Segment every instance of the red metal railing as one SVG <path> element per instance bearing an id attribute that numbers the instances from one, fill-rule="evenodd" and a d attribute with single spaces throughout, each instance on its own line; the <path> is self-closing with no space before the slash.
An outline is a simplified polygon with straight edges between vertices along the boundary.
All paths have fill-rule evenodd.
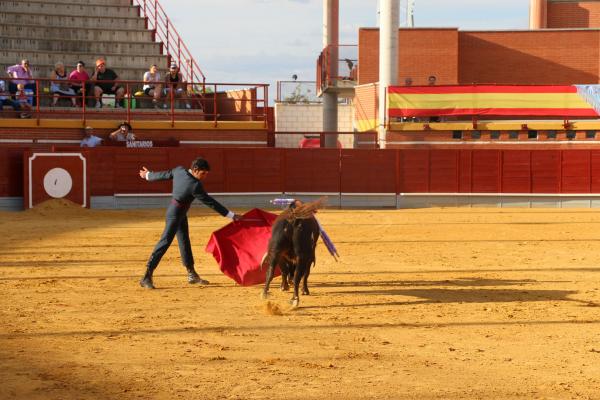
<path id="1" fill-rule="evenodd" d="M 140 15 L 146 19 L 146 27 L 153 32 L 154 40 L 162 43 L 162 50 L 168 57 L 168 64 L 175 61 L 179 67 L 181 72 L 188 82 L 196 82 L 203 85 L 206 81 L 206 77 L 195 60 L 158 0 L 132 0 L 132 4 L 140 6 Z"/>
<path id="2" fill-rule="evenodd" d="M 7 91 L 0 95 L 8 100 L 0 116 L 11 117 L 33 118 L 37 120 L 62 118 L 86 120 L 91 119 L 118 119 L 127 121 L 138 120 L 169 120 L 173 126 L 176 121 L 213 121 L 215 128 L 220 121 L 264 121 L 264 127 L 268 129 L 268 84 L 184 82 L 173 87 L 174 90 L 166 90 L 170 84 L 162 83 L 155 83 L 161 86 L 161 95 L 156 105 L 152 102 L 153 97 L 146 95 L 142 90 L 144 81 L 101 81 L 105 83 L 114 83 L 123 88 L 123 96 L 118 103 L 115 95 L 102 95 L 100 99 L 102 107 L 97 109 L 94 91 L 95 81 L 60 81 L 47 78 L 38 78 L 30 80 L 29 89 L 22 90 L 8 83 L 15 81 L 22 83 L 23 79 L 3 78 Z M 84 88 L 80 94 L 66 95 L 52 93 L 50 87 L 53 82 L 59 84 L 77 83 Z M 59 102 L 57 107 L 50 107 L 55 96 Z M 77 107 L 71 107 L 71 98 L 76 99 Z M 196 90 L 201 83 L 204 90 Z M 68 107 L 63 107 L 65 100 Z M 9 86 L 13 86 L 9 93 Z"/>
<path id="3" fill-rule="evenodd" d="M 320 94 L 328 87 L 337 86 L 342 82 L 351 83 L 357 81 L 358 61 L 358 45 L 329 45 L 323 49 L 317 60 L 317 89 Z"/>

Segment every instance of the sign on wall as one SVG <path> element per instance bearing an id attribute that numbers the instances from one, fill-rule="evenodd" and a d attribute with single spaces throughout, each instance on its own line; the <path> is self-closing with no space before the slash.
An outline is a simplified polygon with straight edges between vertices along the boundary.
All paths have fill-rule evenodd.
<path id="1" fill-rule="evenodd" d="M 87 160 L 82 153 L 49 153 L 26 151 L 24 155 L 24 208 L 31 208 L 44 201 L 51 199 L 67 199 L 89 209 L 89 191 L 87 165 Z"/>

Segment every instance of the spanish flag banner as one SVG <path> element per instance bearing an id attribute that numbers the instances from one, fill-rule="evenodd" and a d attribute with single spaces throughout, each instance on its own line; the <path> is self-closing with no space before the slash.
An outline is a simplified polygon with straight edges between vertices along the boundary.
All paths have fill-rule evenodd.
<path id="1" fill-rule="evenodd" d="M 525 116 L 548 117 L 598 117 L 599 113 L 595 109 L 589 86 L 512 86 L 490 85 L 473 85 L 469 86 L 394 86 L 388 88 L 388 108 L 390 117 L 466 116 Z"/>

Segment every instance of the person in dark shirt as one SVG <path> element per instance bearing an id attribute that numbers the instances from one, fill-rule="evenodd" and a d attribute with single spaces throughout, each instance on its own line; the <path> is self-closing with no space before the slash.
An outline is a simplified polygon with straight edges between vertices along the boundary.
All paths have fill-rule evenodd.
<path id="1" fill-rule="evenodd" d="M 96 69 L 90 79 L 94 81 L 94 94 L 96 101 L 95 108 L 101 108 L 102 106 L 101 98 L 104 93 L 109 94 L 115 94 L 115 108 L 121 107 L 121 101 L 124 95 L 125 91 L 124 87 L 119 85 L 117 81 L 119 76 L 111 69 L 106 68 L 106 62 L 102 59 L 98 59 L 96 62 Z"/>
<path id="2" fill-rule="evenodd" d="M 140 281 L 140 285 L 145 288 L 154 289 L 152 277 L 154 271 L 176 235 L 183 264 L 187 270 L 189 284 L 208 284 L 208 282 L 200 277 L 194 269 L 194 262 L 189 235 L 187 212 L 193 200 L 197 199 L 223 216 L 238 222 L 242 217 L 230 211 L 213 198 L 204 190 L 202 183 L 211 168 L 207 161 L 200 157 L 192 162 L 190 170 L 180 166 L 164 171 L 152 172 L 144 167 L 139 171 L 140 177 L 149 181 L 173 180 L 172 199 L 167 209 L 165 228 L 148 261 L 146 273 Z"/>

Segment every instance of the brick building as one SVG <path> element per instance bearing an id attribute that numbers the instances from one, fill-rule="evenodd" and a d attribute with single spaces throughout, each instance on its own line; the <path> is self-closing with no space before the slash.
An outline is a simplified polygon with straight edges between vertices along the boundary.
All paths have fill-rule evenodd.
<path id="1" fill-rule="evenodd" d="M 600 1 L 541 0 L 532 2 L 532 8 L 540 7 L 541 20 L 531 24 L 542 28 L 529 30 L 464 31 L 454 28 L 430 28 L 400 29 L 398 33 L 399 46 L 398 81 L 401 85 L 409 77 L 415 85 L 425 85 L 430 74 L 437 76 L 437 84 L 532 84 L 536 85 L 591 84 L 599 83 L 600 69 Z M 359 32 L 359 60 L 358 85 L 378 82 L 379 32 L 378 28 L 361 28 Z"/>

